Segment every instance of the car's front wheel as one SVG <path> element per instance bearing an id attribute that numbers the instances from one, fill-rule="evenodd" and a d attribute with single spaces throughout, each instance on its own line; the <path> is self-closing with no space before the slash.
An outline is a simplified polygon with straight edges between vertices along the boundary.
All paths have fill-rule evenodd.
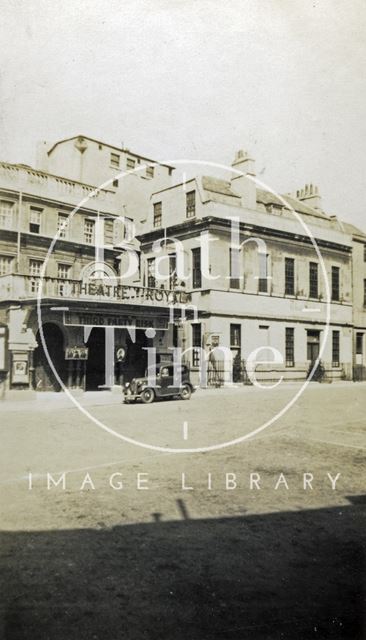
<path id="1" fill-rule="evenodd" d="M 191 396 L 191 388 L 188 384 L 184 384 L 186 385 L 183 385 L 180 392 L 180 396 L 182 400 L 189 400 Z"/>
<path id="2" fill-rule="evenodd" d="M 153 402 L 154 401 L 155 395 L 154 391 L 151 389 L 145 389 L 141 394 L 141 399 L 144 404 L 149 404 Z"/>

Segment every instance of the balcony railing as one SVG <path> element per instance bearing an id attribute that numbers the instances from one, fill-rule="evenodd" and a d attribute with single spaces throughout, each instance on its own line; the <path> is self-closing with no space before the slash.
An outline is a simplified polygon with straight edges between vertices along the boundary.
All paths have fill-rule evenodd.
<path id="1" fill-rule="evenodd" d="M 88 281 L 56 278 L 46 276 L 42 278 L 38 276 L 16 274 L 0 275 L 0 300 L 18 301 L 32 299 L 36 300 L 39 295 L 41 300 L 52 299 L 65 302 L 69 300 L 94 301 L 106 303 L 119 303 L 136 305 L 157 306 L 176 305 L 188 303 L 191 298 L 190 294 L 180 290 L 162 289 L 143 287 L 139 285 L 131 285 L 121 284 L 118 278 L 89 279 Z"/>
<path id="2" fill-rule="evenodd" d="M 41 196 L 59 199 L 74 205 L 78 204 L 87 197 L 91 196 L 85 206 L 89 208 L 102 207 L 114 212 L 116 205 L 116 200 L 113 191 L 106 189 L 100 189 L 96 187 L 62 177 L 35 170 L 29 167 L 9 164 L 10 163 L 0 162 L 0 184 L 2 188 L 8 188 L 31 193 Z"/>

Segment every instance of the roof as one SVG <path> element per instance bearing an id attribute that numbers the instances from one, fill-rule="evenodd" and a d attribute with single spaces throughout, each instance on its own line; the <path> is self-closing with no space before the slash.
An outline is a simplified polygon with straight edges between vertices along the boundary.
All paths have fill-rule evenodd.
<path id="1" fill-rule="evenodd" d="M 341 223 L 344 229 L 350 234 L 359 236 L 366 240 L 366 233 L 361 230 L 357 227 L 350 223 L 348 223 L 341 221 Z"/>
<path id="2" fill-rule="evenodd" d="M 49 149 L 47 153 L 48 155 L 60 144 L 74 140 L 80 138 L 82 138 L 90 141 L 110 148 L 120 152 L 127 153 L 136 157 L 140 158 L 145 161 L 153 163 L 160 164 L 167 167 L 171 169 L 175 169 L 174 166 L 159 162 L 146 157 L 140 154 L 135 153 L 126 148 L 120 147 L 115 146 L 100 140 L 98 140 L 82 134 L 80 134 L 58 141 Z"/>
<path id="3" fill-rule="evenodd" d="M 202 188 L 206 191 L 236 198 L 240 198 L 240 196 L 232 190 L 230 181 L 228 181 L 209 176 L 202 176 Z"/>
<path id="4" fill-rule="evenodd" d="M 275 204 L 280 206 L 284 206 L 283 200 L 288 203 L 289 207 L 300 213 L 329 220 L 329 216 L 317 209 L 312 208 L 288 194 L 280 196 L 282 199 L 270 192 L 265 190 L 257 189 L 257 202 L 264 204 L 264 205 Z"/>

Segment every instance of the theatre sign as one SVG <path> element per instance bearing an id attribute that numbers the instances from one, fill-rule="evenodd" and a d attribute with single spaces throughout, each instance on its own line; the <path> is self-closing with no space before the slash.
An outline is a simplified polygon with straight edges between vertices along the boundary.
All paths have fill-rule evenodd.
<path id="1" fill-rule="evenodd" d="M 90 282 L 85 284 L 79 283 L 77 288 L 72 290 L 73 298 L 76 292 L 81 297 L 86 297 L 108 299 L 115 301 L 124 301 L 129 304 L 142 304 L 147 303 L 154 306 L 162 306 L 178 304 L 185 304 L 191 301 L 191 295 L 185 291 L 181 291 L 143 287 L 139 286 L 106 284 L 102 282 Z"/>
<path id="2" fill-rule="evenodd" d="M 152 288 L 135 285 L 119 284 L 117 280 L 112 278 L 75 280 L 70 279 L 13 274 L 0 276 L 0 298 L 9 299 L 13 297 L 19 299 L 33 298 L 50 299 L 60 298 L 78 300 L 86 299 L 108 303 L 122 302 L 128 304 L 161 307 L 188 304 L 191 299 L 191 294 L 183 290 L 159 288 Z"/>

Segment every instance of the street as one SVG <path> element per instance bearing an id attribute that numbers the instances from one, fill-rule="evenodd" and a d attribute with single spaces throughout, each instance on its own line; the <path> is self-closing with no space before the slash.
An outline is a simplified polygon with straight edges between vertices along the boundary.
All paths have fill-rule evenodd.
<path id="1" fill-rule="evenodd" d="M 39 409 L 30 411 L 28 405 L 1 405 L 1 637 L 8 639 L 116 639 L 133 640 L 238 639 L 317 638 L 366 638 L 365 607 L 365 512 L 366 385 L 345 383 L 322 385 L 312 383 L 285 414 L 257 435 L 238 444 L 221 448 L 213 447 L 250 433 L 279 413 L 301 388 L 295 384 L 264 391 L 253 388 L 198 390 L 189 402 L 174 400 L 145 405 L 123 405 L 119 396 L 110 404 L 82 400 L 84 410 L 90 412 L 96 423 L 60 395 L 38 402 Z M 195 453 L 163 452 L 165 448 L 213 448 Z M 152 448 L 126 442 L 104 428 L 115 432 Z"/>

